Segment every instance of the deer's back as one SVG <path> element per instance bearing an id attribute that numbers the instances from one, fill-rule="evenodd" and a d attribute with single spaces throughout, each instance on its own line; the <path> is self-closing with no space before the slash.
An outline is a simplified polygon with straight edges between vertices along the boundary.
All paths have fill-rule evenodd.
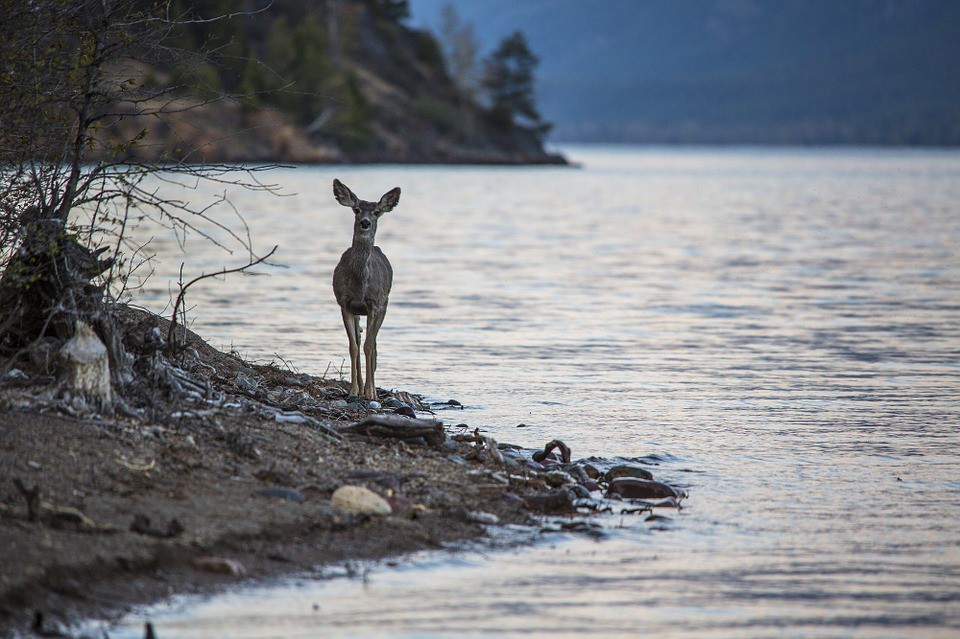
<path id="1" fill-rule="evenodd" d="M 369 251 L 359 250 L 353 247 L 345 251 L 334 271 L 333 286 L 336 298 L 339 305 L 355 315 L 369 315 L 374 308 L 385 307 L 392 284 L 393 272 L 391 264 L 379 247 L 374 246 Z"/>

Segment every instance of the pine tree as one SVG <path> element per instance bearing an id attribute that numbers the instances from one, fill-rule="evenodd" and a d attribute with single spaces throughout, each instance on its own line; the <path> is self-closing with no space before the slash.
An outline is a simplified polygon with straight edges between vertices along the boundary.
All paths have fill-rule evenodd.
<path id="1" fill-rule="evenodd" d="M 530 51 L 525 37 L 519 30 L 502 40 L 498 47 L 487 60 L 483 85 L 488 94 L 491 106 L 491 118 L 497 124 L 505 128 L 516 126 L 527 126 L 543 136 L 553 125 L 543 122 L 535 103 L 534 71 L 540 60 Z"/>

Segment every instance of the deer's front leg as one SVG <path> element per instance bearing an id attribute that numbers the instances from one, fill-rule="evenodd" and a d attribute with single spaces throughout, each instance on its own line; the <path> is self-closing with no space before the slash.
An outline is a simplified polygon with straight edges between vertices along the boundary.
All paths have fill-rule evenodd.
<path id="1" fill-rule="evenodd" d="M 359 318 L 345 309 L 341 307 L 343 321 L 347 334 L 349 342 L 349 350 L 351 365 L 351 386 L 350 395 L 359 396 L 361 387 L 363 383 L 360 365 L 360 331 Z"/>
<path id="2" fill-rule="evenodd" d="M 367 317 L 367 335 L 364 344 L 364 351 L 366 362 L 367 379 L 364 387 L 363 398 L 370 400 L 378 400 L 374 377 L 377 364 L 377 347 L 376 342 L 377 336 L 385 316 L 386 306 L 371 310 Z"/>

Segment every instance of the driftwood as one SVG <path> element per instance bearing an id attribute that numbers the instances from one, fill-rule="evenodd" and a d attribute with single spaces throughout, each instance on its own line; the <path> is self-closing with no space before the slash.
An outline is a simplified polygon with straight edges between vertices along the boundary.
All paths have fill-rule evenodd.
<path id="1" fill-rule="evenodd" d="M 571 452 L 568 446 L 560 440 L 552 440 L 546 444 L 543 451 L 538 451 L 532 455 L 532 459 L 537 462 L 541 462 L 545 460 L 556 447 L 560 449 L 562 463 L 567 464 L 571 463 Z"/>
<path id="2" fill-rule="evenodd" d="M 116 527 L 99 524 L 77 509 L 71 507 L 61 506 L 42 501 L 39 485 L 29 488 L 18 478 L 14 478 L 13 482 L 25 499 L 28 511 L 27 517 L 28 521 L 43 521 L 51 527 L 59 529 L 70 528 L 85 532 L 116 532 Z M 5 512 L 12 510 L 4 504 L 0 504 L 0 511 Z"/>
<path id="3" fill-rule="evenodd" d="M 430 445 L 438 446 L 444 442 L 446 436 L 441 421 L 430 419 L 417 419 L 389 414 L 373 414 L 360 421 L 349 425 L 341 429 L 340 432 L 350 434 L 360 434 L 374 437 L 391 438 L 407 441 L 421 439 Z"/>

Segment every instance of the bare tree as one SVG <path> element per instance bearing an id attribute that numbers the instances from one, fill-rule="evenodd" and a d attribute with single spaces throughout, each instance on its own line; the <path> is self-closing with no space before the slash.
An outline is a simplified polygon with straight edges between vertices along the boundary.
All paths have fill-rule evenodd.
<path id="1" fill-rule="evenodd" d="M 143 71 L 180 53 L 166 46 L 170 35 L 184 20 L 171 12 L 171 3 L 115 0 L 0 0 L 0 140 L 0 353 L 10 358 L 21 348 L 44 336 L 63 341 L 72 335 L 79 320 L 93 327 L 108 349 L 115 384 L 129 377 L 129 368 L 115 324 L 115 294 L 122 289 L 136 259 L 137 247 L 130 244 L 128 231 L 132 224 L 150 220 L 181 234 L 193 231 L 221 244 L 206 228 L 224 230 L 231 244 L 247 253 L 249 263 L 258 261 L 242 220 L 221 221 L 212 213 L 217 201 L 198 204 L 165 195 L 157 180 L 206 180 L 264 190 L 275 189 L 259 180 L 256 171 L 235 166 L 186 164 L 183 157 L 168 156 L 163 164 L 137 162 L 135 152 L 147 133 L 140 129 L 127 139 L 115 140 L 102 135 L 103 130 L 131 117 L 160 119 L 198 104 L 178 97 L 178 86 L 158 86 L 145 80 Z"/>
<path id="2" fill-rule="evenodd" d="M 480 75 L 478 58 L 480 47 L 472 25 L 463 23 L 459 14 L 453 4 L 447 3 L 441 9 L 440 33 L 444 55 L 450 75 L 459 92 L 458 98 L 461 120 L 464 127 L 464 136 L 469 139 L 473 133 L 473 117 L 472 106 L 475 102 L 480 86 Z"/>

